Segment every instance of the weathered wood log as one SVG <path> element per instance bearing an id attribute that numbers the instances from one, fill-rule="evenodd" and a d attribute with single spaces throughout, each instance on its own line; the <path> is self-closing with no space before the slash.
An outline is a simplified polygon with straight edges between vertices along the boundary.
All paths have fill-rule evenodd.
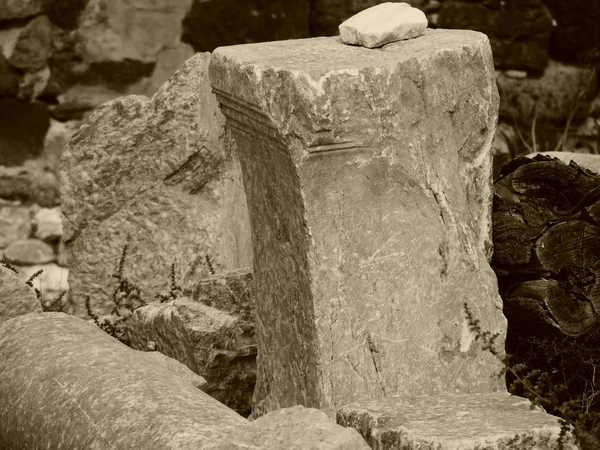
<path id="1" fill-rule="evenodd" d="M 498 276 L 501 295 L 504 301 L 504 311 L 512 327 L 541 335 L 585 336 L 600 330 L 600 176 L 579 166 L 573 161 L 568 165 L 555 158 L 538 155 L 533 158 L 518 158 L 503 168 L 502 176 L 495 184 L 493 215 L 493 237 L 495 249 L 492 265 Z"/>

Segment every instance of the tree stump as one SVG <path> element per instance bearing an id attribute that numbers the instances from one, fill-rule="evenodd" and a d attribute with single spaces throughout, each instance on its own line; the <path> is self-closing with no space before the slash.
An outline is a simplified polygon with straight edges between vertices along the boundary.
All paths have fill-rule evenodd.
<path id="1" fill-rule="evenodd" d="M 498 277 L 501 296 L 504 301 L 504 312 L 512 329 L 526 330 L 529 335 L 582 337 L 599 331 L 600 297 L 600 176 L 579 166 L 573 161 L 568 165 L 555 158 L 537 155 L 533 159 L 525 157 L 515 159 L 503 168 L 501 177 L 495 184 L 493 212 L 493 239 L 495 248 L 492 265 Z"/>

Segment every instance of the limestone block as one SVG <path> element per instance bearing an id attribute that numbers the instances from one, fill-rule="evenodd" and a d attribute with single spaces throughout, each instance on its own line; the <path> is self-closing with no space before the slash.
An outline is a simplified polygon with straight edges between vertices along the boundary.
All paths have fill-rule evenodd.
<path id="1" fill-rule="evenodd" d="M 239 317 L 241 321 L 246 322 L 245 326 L 254 328 L 255 300 L 254 276 L 251 269 L 246 268 L 231 272 L 213 275 L 196 282 L 192 289 L 182 292 L 194 300 L 209 306 L 213 307 Z"/>
<path id="2" fill-rule="evenodd" d="M 10 243 L 28 238 L 31 230 L 31 226 L 28 208 L 20 206 L 21 205 L 15 206 L 8 205 L 0 207 L 0 248 L 6 248 Z"/>
<path id="3" fill-rule="evenodd" d="M 252 329 L 248 330 L 239 318 L 183 297 L 174 301 L 166 303 L 155 302 L 136 310 L 129 320 L 127 328 L 127 337 L 133 349 L 144 350 L 148 349 L 148 342 L 152 341 L 156 350 L 184 364 L 192 370 L 206 379 L 207 384 L 203 390 L 221 402 L 245 416 L 250 414 L 252 396 L 256 378 L 256 344 Z"/>
<path id="4" fill-rule="evenodd" d="M 446 393 L 433 396 L 413 396 L 405 398 L 389 398 L 377 401 L 361 402 L 341 407 L 337 414 L 337 423 L 344 426 L 351 426 L 357 429 L 373 449 L 390 450 L 399 448 L 465 450 L 476 450 L 484 448 L 488 450 L 528 450 L 532 449 L 559 450 L 558 440 L 560 429 L 557 417 L 547 414 L 539 409 L 531 410 L 529 400 L 506 393 L 483 393 L 465 394 Z M 563 450 L 578 450 L 574 437 L 568 432 Z"/>
<path id="5" fill-rule="evenodd" d="M 189 380 L 178 376 L 149 357 L 127 347 L 94 325 L 76 317 L 60 313 L 41 313 L 22 316 L 3 323 L 0 330 L 0 448 L 13 449 L 37 449 L 42 442 L 47 448 L 66 449 L 198 449 L 226 437 L 229 431 L 245 424 L 245 419 L 192 385 Z"/>
<path id="6" fill-rule="evenodd" d="M 270 413 L 242 427 L 237 428 L 230 436 L 211 448 L 217 450 L 270 449 L 303 450 L 309 449 L 322 450 L 369 450 L 369 446 L 356 430 L 338 425 L 331 421 L 324 412 L 300 406 L 295 406 L 290 408 L 282 409 Z"/>
<path id="7" fill-rule="evenodd" d="M 78 316 L 85 316 L 84 297 L 90 295 L 93 307 L 99 315 L 108 314 L 113 307 L 110 297 L 115 287 L 113 275 L 125 244 L 129 244 L 128 259 L 123 270 L 128 279 L 140 287 L 147 302 L 170 285 L 170 264 L 175 263 L 177 281 L 195 282 L 208 273 L 203 261 L 209 255 L 217 271 L 230 270 L 253 265 L 247 209 L 238 161 L 224 132 L 224 121 L 210 88 L 207 71 L 210 54 L 196 54 L 150 99 L 138 96 L 123 97 L 105 104 L 77 131 L 63 152 L 61 163 L 61 179 L 64 240 L 71 269 L 70 282 Z M 186 277 L 190 272 L 199 274 L 198 278 Z"/>
<path id="8" fill-rule="evenodd" d="M 483 34 L 471 31 L 427 30 L 422 37 L 390 44 L 379 51 L 344 45 L 339 37 L 253 44 L 219 48 L 213 54 L 210 69 L 211 83 L 235 138 L 243 171 L 253 234 L 259 364 L 257 386 L 256 407 L 268 411 L 297 404 L 322 409 L 332 415 L 335 408 L 363 395 L 370 398 L 445 391 L 484 392 L 506 389 L 496 375 L 500 367 L 498 361 L 482 349 L 468 329 L 462 303 L 469 303 L 486 330 L 499 333 L 502 343 L 506 328 L 496 278 L 488 262 L 491 255 L 492 145 L 497 118 L 498 96 L 489 41 Z"/>
<path id="9" fill-rule="evenodd" d="M 21 280 L 18 277 L 13 271 L 3 266 L 0 266 L 0 325 L 6 321 L 15 317 L 34 312 L 42 312 L 42 307 L 40 301 L 38 300 L 34 291 Z"/>
<path id="10" fill-rule="evenodd" d="M 47 2 L 46 0 L 0 0 L 0 20 L 19 19 L 38 14 L 43 10 Z"/>
<path id="11" fill-rule="evenodd" d="M 597 74 L 593 68 L 564 64 L 551 59 L 546 69 L 541 77 L 520 79 L 512 78 L 501 72 L 496 78 L 501 100 L 500 105 L 500 116 L 510 121 L 515 120 L 519 123 L 530 127 L 534 114 L 534 108 L 537 107 L 537 121 L 564 125 L 577 105 L 573 120 L 578 121 L 586 117 L 590 109 L 591 102 L 598 93 L 597 80 Z"/>
<path id="12" fill-rule="evenodd" d="M 52 262 L 57 259 L 52 247 L 48 244 L 37 239 L 26 239 L 14 242 L 4 249 L 3 256 L 5 260 L 12 264 L 19 265 L 38 265 Z"/>
<path id="13" fill-rule="evenodd" d="M 445 0 L 441 5 L 438 18 L 438 27 L 442 28 L 475 30 L 485 33 L 490 39 L 496 69 L 520 69 L 538 73 L 542 73 L 548 63 L 551 33 L 553 29 L 552 22 L 552 16 L 543 2 L 539 0 L 529 1 L 508 1 L 504 2 L 500 0 L 482 1 Z"/>
<path id="14" fill-rule="evenodd" d="M 39 16 L 32 20 L 21 32 L 11 55 L 8 60 L 11 65 L 20 69 L 32 72 L 38 71 L 46 66 L 52 50 L 52 44 L 53 26 L 47 16 Z"/>
<path id="15" fill-rule="evenodd" d="M 339 25 L 339 29 L 342 40 L 347 44 L 360 45 L 369 48 L 379 47 L 391 42 L 407 39 L 411 39 L 422 35 L 428 24 L 425 14 L 420 10 L 412 7 L 407 3 L 393 3 L 387 2 L 364 10 L 348 19 Z"/>

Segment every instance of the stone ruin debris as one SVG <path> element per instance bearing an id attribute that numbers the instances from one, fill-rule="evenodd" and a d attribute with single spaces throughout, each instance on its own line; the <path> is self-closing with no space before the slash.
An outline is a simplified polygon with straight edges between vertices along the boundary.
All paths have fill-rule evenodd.
<path id="1" fill-rule="evenodd" d="M 426 30 L 421 37 L 387 44 L 378 51 L 346 45 L 335 37 L 223 47 L 212 53 L 209 78 L 235 144 L 246 193 L 253 247 L 257 361 L 252 422 L 216 401 L 181 375 L 124 346 L 83 320 L 59 313 L 27 314 L 4 322 L 0 331 L 0 447 L 41 442 L 84 448 L 93 442 L 163 448 L 244 448 L 251 444 L 256 448 L 391 449 L 401 445 L 408 448 L 557 448 L 560 427 L 556 417 L 529 408 L 527 400 L 509 395 L 497 374 L 502 366 L 473 337 L 462 309 L 465 301 L 480 320 L 482 328 L 498 335 L 503 344 L 507 326 L 495 276 L 491 269 L 492 143 L 498 114 L 498 96 L 489 41 L 483 34 L 470 31 Z M 221 332 L 236 321 L 233 305 L 227 316 L 182 302 L 176 319 L 185 326 L 184 308 L 208 311 Z M 140 331 L 153 316 L 167 319 L 169 304 L 140 313 Z M 139 341 L 140 347 L 169 344 L 149 335 Z M 172 352 L 200 351 L 191 345 Z M 577 448 L 567 435 L 566 449 Z M 232 325 L 231 339 L 242 336 Z"/>
<path id="2" fill-rule="evenodd" d="M 380 47 L 386 44 L 402 40 L 415 38 L 422 35 L 428 24 L 426 16 L 420 9 L 411 7 L 408 3 L 395 3 L 387 2 L 368 8 L 351 17 L 338 26 L 343 43 L 372 48 Z"/>

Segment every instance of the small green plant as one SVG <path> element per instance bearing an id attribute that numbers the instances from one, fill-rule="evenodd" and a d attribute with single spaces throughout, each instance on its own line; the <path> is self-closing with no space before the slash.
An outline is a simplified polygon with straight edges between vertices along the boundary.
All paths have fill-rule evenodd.
<path id="1" fill-rule="evenodd" d="M 482 348 L 488 351 L 502 362 L 503 368 L 498 377 L 507 376 L 507 381 L 512 380 L 508 386 L 509 393 L 526 397 L 531 403 L 532 409 L 538 406 L 550 413 L 558 416 L 561 429 L 559 440 L 559 448 L 564 449 L 564 440 L 568 433 L 573 433 L 583 450 L 596 450 L 600 448 L 600 414 L 592 408 L 596 395 L 600 392 L 594 389 L 595 379 L 589 380 L 591 389 L 587 389 L 584 394 L 577 398 L 569 393 L 570 384 L 566 376 L 566 366 L 558 367 L 552 366 L 543 370 L 538 368 L 532 369 L 525 363 L 514 364 L 512 356 L 508 353 L 504 356 L 497 350 L 495 341 L 499 335 L 482 330 L 479 320 L 474 318 L 466 302 L 464 308 L 469 328 L 474 334 L 476 340 L 482 342 Z M 555 343 L 543 345 L 538 339 L 534 348 L 543 348 L 552 349 L 556 352 Z M 574 356 L 575 348 L 568 348 L 563 350 L 565 355 Z M 595 376 L 595 364 L 593 372 Z"/>

